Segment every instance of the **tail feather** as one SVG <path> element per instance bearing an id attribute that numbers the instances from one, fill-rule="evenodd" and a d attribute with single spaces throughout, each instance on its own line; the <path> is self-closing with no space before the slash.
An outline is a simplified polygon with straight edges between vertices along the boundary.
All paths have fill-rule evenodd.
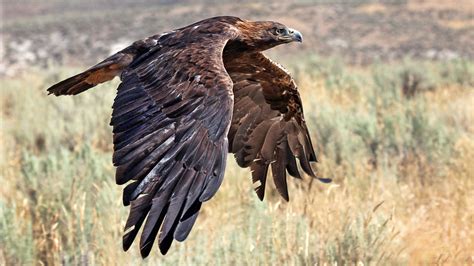
<path id="1" fill-rule="evenodd" d="M 47 89 L 48 92 L 57 96 L 62 95 L 75 95 L 87 90 L 97 85 L 111 80 L 115 77 L 120 75 L 124 69 L 128 67 L 137 57 L 144 54 L 157 45 L 161 35 L 155 35 L 135 42 L 121 51 L 111 56 L 89 69 L 81 73 L 60 82 Z"/>
<path id="2" fill-rule="evenodd" d="M 120 75 L 124 68 L 126 68 L 133 60 L 135 54 L 124 53 L 120 52 L 108 58 L 102 62 L 83 72 L 62 81 L 54 85 L 47 89 L 48 92 L 57 96 L 62 95 L 75 95 L 85 91 L 97 85 L 111 80 L 115 77 Z"/>
<path id="3" fill-rule="evenodd" d="M 49 94 L 53 94 L 57 96 L 62 95 L 75 95 L 87 90 L 95 86 L 95 84 L 88 83 L 86 80 L 90 73 L 84 72 L 79 74 L 62 81 L 52 86 L 47 90 Z"/>

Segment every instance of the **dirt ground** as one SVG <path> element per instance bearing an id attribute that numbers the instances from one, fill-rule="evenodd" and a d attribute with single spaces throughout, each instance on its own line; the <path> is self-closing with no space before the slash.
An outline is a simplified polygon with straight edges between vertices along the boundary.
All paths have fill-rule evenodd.
<path id="1" fill-rule="evenodd" d="M 213 16 L 224 15 L 232 15 L 251 20 L 274 20 L 282 22 L 301 31 L 306 39 L 302 45 L 276 49 L 276 53 L 315 53 L 321 56 L 337 56 L 352 64 L 366 64 L 379 61 L 389 61 L 407 58 L 415 58 L 439 60 L 461 58 L 474 59 L 474 33 L 473 2 L 464 0 L 452 1 L 431 0 L 383 1 L 384 3 L 360 0 L 332 1 L 323 0 L 309 1 L 289 1 L 284 4 L 278 4 L 267 1 L 162 1 L 143 0 L 137 1 L 126 0 L 114 1 L 110 0 L 90 1 L 35 1 L 31 0 L 19 1 L 8 0 L 3 3 L 3 45 L 0 49 L 0 54 L 3 58 L 0 64 L 0 74 L 12 74 L 19 70 L 33 65 L 43 67 L 60 64 L 77 65 L 91 64 L 137 39 L 186 25 L 195 21 Z"/>

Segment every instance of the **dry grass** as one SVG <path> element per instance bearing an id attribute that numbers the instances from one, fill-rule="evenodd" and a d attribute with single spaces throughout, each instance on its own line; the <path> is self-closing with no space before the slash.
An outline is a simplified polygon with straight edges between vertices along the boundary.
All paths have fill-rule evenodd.
<path id="1" fill-rule="evenodd" d="M 0 264 L 80 264 L 119 265 L 140 264 L 291 264 L 421 264 L 442 263 L 455 265 L 472 263 L 474 252 L 473 203 L 474 117 L 473 65 L 469 62 L 428 63 L 422 62 L 405 62 L 394 66 L 378 65 L 364 69 L 351 69 L 337 61 L 308 58 L 303 67 L 288 65 L 300 85 L 307 118 L 321 161 L 317 168 L 320 175 L 334 178 L 333 184 L 326 185 L 306 179 L 289 181 L 290 203 L 282 201 L 273 188 L 269 188 L 266 200 L 260 203 L 253 191 L 248 171 L 237 167 L 231 156 L 223 185 L 215 197 L 206 204 L 189 239 L 183 243 L 175 243 L 166 258 L 155 251 L 149 259 L 141 261 L 136 245 L 127 253 L 121 252 L 121 235 L 127 212 L 121 204 L 121 190 L 114 182 L 111 160 L 111 130 L 108 124 L 116 83 L 99 87 L 89 93 L 72 98 L 47 97 L 43 90 L 50 84 L 73 73 L 72 69 L 56 74 L 39 70 L 13 79 L 0 79 L 2 114 L 1 148 L 0 227 Z M 414 97 L 405 100 L 401 92 L 401 73 L 412 69 L 424 68 L 423 80 L 433 88 L 427 91 L 417 91 Z"/>

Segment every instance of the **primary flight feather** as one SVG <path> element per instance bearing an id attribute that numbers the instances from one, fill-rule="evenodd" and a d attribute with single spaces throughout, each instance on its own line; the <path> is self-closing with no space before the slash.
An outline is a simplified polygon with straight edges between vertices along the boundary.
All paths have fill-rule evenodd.
<path id="1" fill-rule="evenodd" d="M 57 95 L 75 95 L 118 76 L 121 80 L 113 106 L 112 118 L 114 151 L 113 162 L 116 167 L 116 184 L 126 184 L 123 193 L 123 204 L 131 206 L 123 238 L 123 249 L 128 250 L 141 228 L 140 249 L 142 257 L 148 256 L 157 236 L 159 249 L 165 255 L 174 240 L 183 241 L 188 235 L 198 215 L 202 203 L 208 200 L 216 193 L 223 179 L 227 152 L 234 153 L 238 164 L 251 169 L 253 182 L 257 183 L 256 194 L 263 201 L 268 168 L 272 169 L 273 180 L 280 195 L 288 201 L 286 173 L 297 178 L 301 177 L 297 164 L 298 160 L 302 170 L 310 176 L 315 177 L 310 165 L 316 158 L 303 114 L 301 100 L 295 83 L 287 72 L 260 53 L 279 44 L 302 41 L 302 34 L 277 22 L 262 21 L 252 22 L 233 17 L 214 17 L 170 32 L 140 40 L 85 71 L 50 87 L 47 92 Z M 318 178 L 325 183 L 330 180 Z"/>

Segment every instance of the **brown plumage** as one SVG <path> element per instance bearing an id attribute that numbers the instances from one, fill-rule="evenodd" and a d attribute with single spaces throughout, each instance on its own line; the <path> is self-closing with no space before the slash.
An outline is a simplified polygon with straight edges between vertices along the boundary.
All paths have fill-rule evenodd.
<path id="1" fill-rule="evenodd" d="M 204 20 L 180 29 L 138 41 L 86 71 L 56 84 L 47 90 L 54 95 L 74 95 L 119 76 L 121 80 L 113 106 L 112 120 L 114 149 L 113 162 L 116 167 L 116 184 L 126 184 L 123 195 L 123 203 L 130 206 L 130 213 L 126 223 L 123 244 L 124 251 L 130 247 L 141 227 L 140 250 L 143 257 L 147 257 L 158 234 L 158 245 L 163 255 L 167 252 L 173 240 L 183 241 L 188 235 L 196 219 L 202 203 L 210 199 L 216 192 L 222 181 L 225 168 L 227 152 L 233 152 L 239 166 L 251 168 L 253 182 L 260 183 L 255 192 L 263 201 L 268 168 L 271 167 L 274 182 L 278 191 L 285 200 L 289 200 L 287 187 L 286 172 L 295 177 L 301 178 L 296 160 L 307 175 L 315 177 L 310 165 L 316 158 L 304 119 L 301 101 L 296 85 L 290 75 L 263 55 L 262 51 L 281 44 L 303 40 L 300 33 L 275 22 L 252 22 L 233 17 L 217 17 Z"/>

